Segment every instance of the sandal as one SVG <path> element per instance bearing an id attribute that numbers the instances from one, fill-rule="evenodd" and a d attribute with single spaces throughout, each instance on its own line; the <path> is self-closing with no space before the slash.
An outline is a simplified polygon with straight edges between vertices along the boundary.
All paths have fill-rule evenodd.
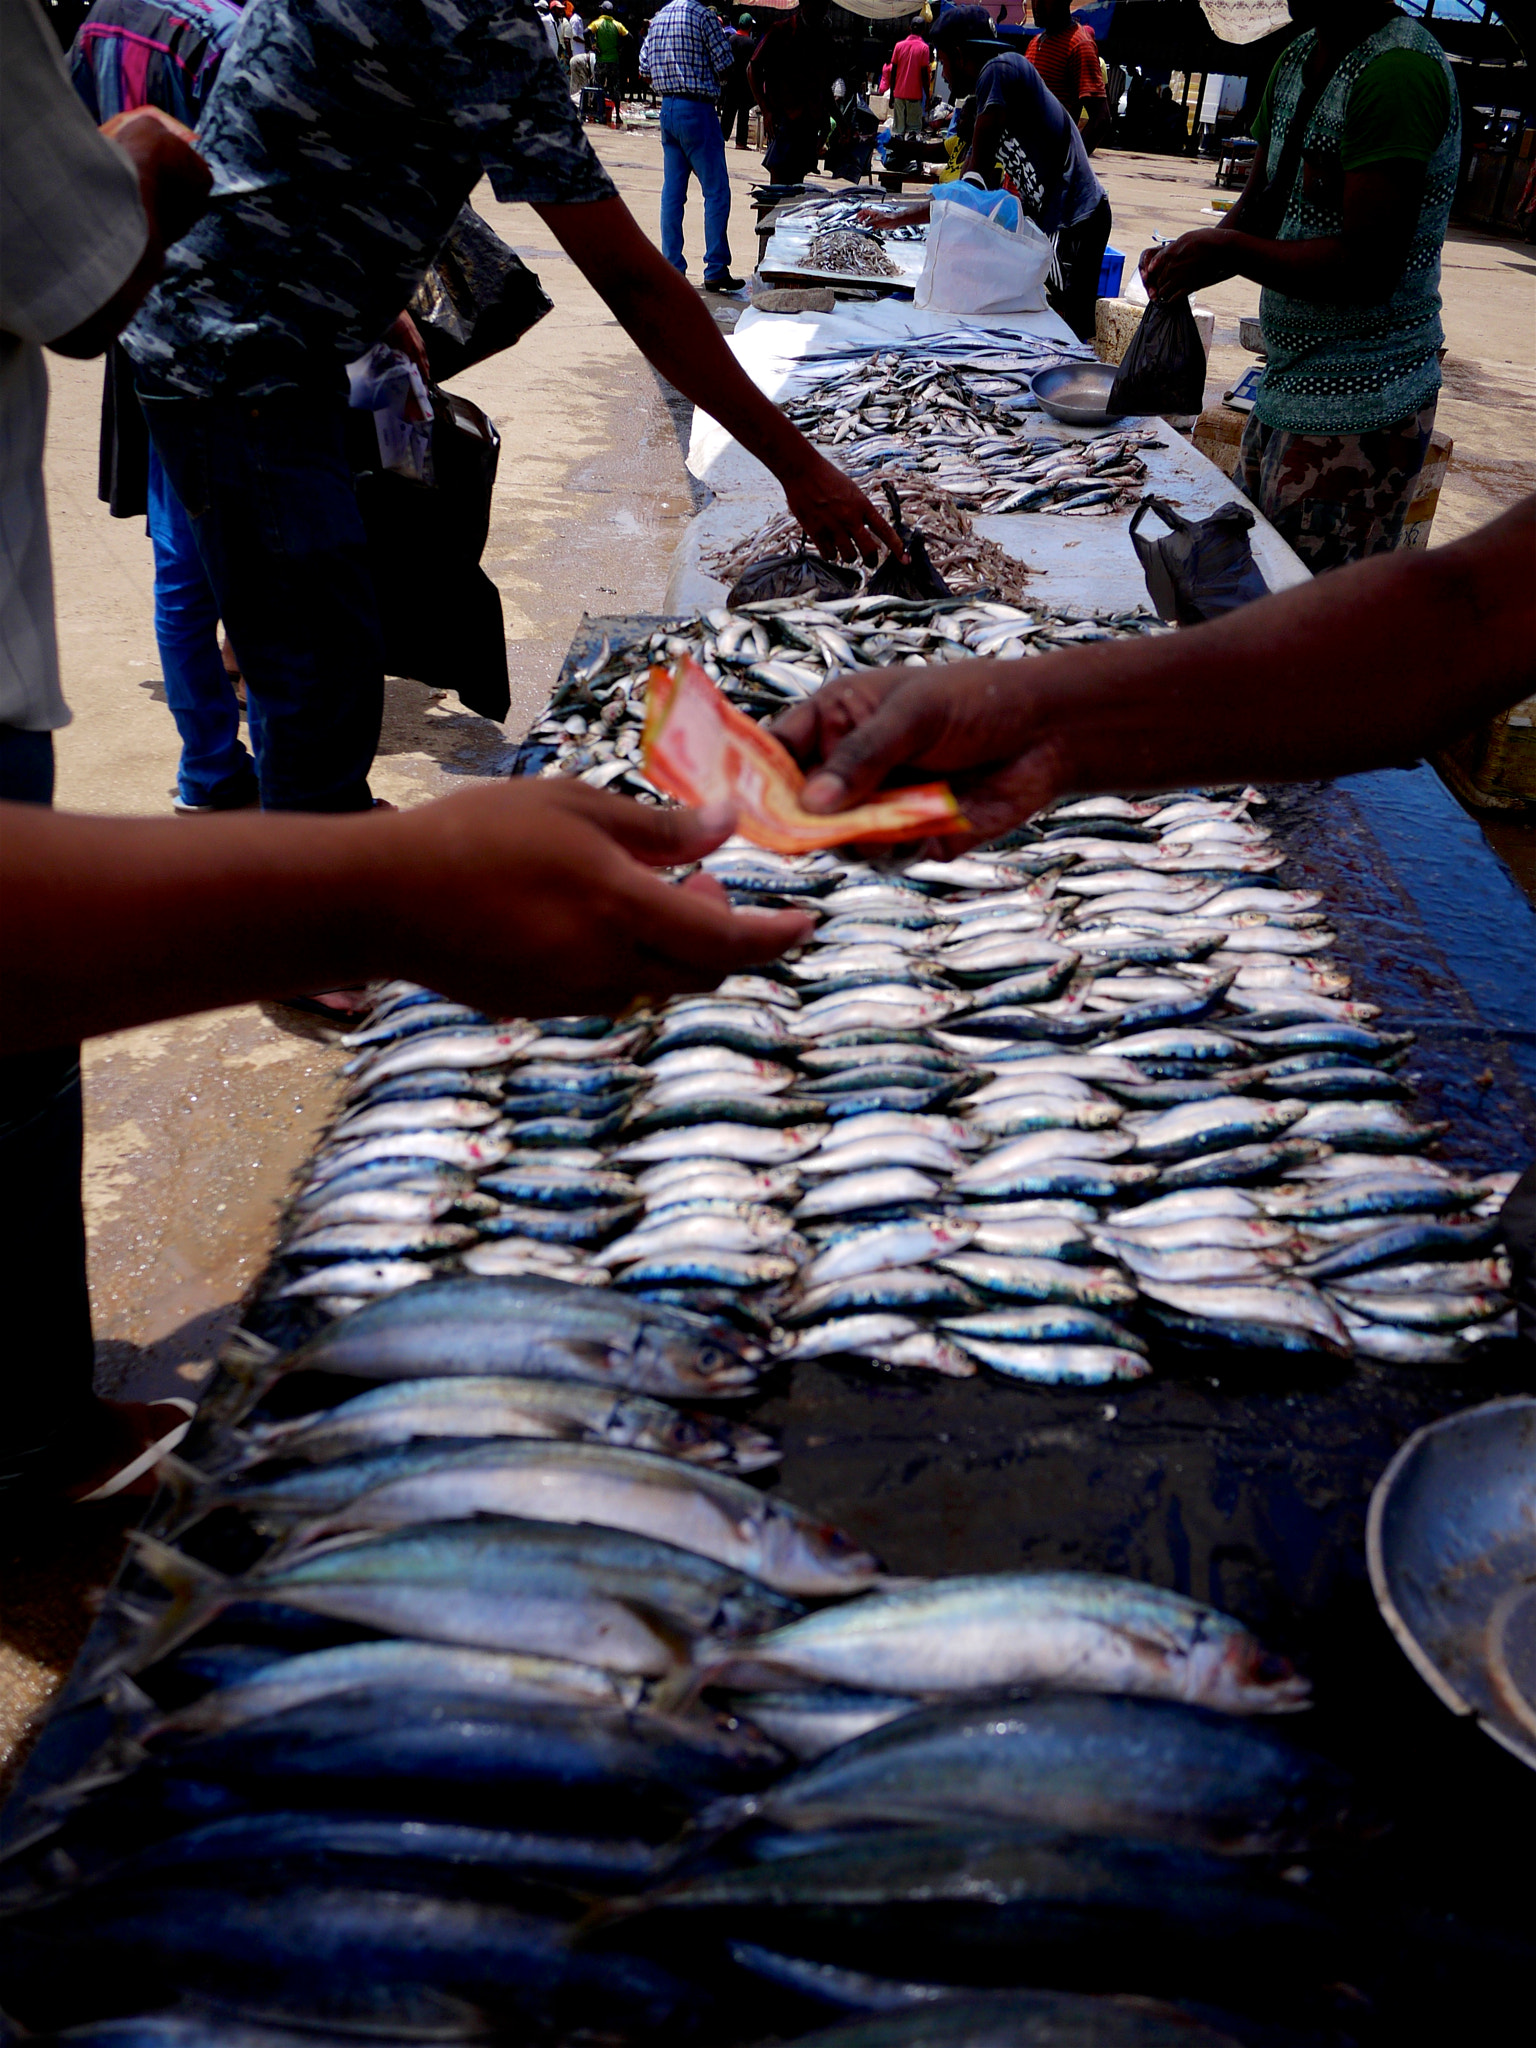
<path id="1" fill-rule="evenodd" d="M 179 1445 L 188 1432 L 196 1404 L 186 1397 L 165 1397 L 143 1405 L 146 1415 L 158 1410 L 172 1411 L 179 1419 L 107 1476 L 99 1485 L 84 1494 L 70 1493 L 69 1500 L 76 1506 L 94 1505 L 133 1492 L 147 1494 L 153 1490 L 152 1474 L 160 1459 Z"/>

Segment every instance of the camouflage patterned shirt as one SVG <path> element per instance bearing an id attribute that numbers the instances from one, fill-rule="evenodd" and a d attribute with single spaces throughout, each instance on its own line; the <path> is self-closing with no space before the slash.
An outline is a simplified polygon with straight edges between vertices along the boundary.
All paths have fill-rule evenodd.
<path id="1" fill-rule="evenodd" d="M 198 141 L 215 174 L 208 211 L 168 254 L 165 276 L 123 338 L 147 388 L 192 396 L 257 397 L 295 388 L 345 390 L 344 365 L 368 350 L 406 304 L 483 171 L 502 202 L 588 203 L 617 196 L 576 120 L 567 84 L 530 0 L 264 0 L 248 8 L 198 129 Z"/>

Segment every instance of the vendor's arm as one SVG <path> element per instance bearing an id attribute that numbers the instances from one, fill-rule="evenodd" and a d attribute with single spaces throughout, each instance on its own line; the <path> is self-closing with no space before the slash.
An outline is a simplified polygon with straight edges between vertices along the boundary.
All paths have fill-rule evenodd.
<path id="1" fill-rule="evenodd" d="M 819 454 L 741 369 L 697 294 L 645 236 L 621 199 L 579 205 L 543 206 L 536 209 L 642 351 L 670 382 L 707 412 L 778 477 L 792 511 L 820 551 L 836 558 L 855 552 L 872 562 L 883 546 L 904 552 L 895 532 L 856 484 Z"/>
<path id="2" fill-rule="evenodd" d="M 1315 302 L 1376 304 L 1390 296 L 1400 278 L 1419 219 L 1428 164 L 1442 144 L 1453 109 L 1442 65 L 1419 51 L 1384 52 L 1367 66 L 1353 87 L 1347 107 L 1340 150 L 1342 232 L 1337 236 L 1295 240 L 1276 240 L 1277 221 L 1264 236 L 1251 234 L 1270 147 L 1274 79 L 1266 91 L 1253 132 L 1259 145 L 1244 195 L 1220 228 L 1189 233 L 1143 260 L 1143 276 L 1153 297 L 1173 297 L 1239 275 L 1294 297 Z M 1303 157 L 1300 176 L 1304 191 L 1320 172 Z"/>
<path id="3" fill-rule="evenodd" d="M 711 988 L 726 974 L 772 958 L 810 933 L 801 914 L 733 912 L 719 886 L 701 876 L 672 887 L 650 870 L 698 860 L 730 831 L 730 818 L 642 806 L 564 779 L 493 784 L 399 814 L 332 816 L 233 814 L 185 822 L 72 816 L 21 805 L 0 805 L 0 1052 L 27 1050 L 210 1007 L 381 976 L 405 975 L 495 1015 L 617 1014 L 634 996 Z"/>
<path id="4" fill-rule="evenodd" d="M 1244 607 L 1217 622 L 1147 640 L 1107 644 L 1027 659 L 891 669 L 841 677 L 784 716 L 774 729 L 812 774 L 803 801 L 827 813 L 864 800 L 885 782 L 949 776 L 979 838 L 995 837 L 1066 792 L 1153 790 L 1247 779 L 1307 779 L 1411 760 L 1536 690 L 1536 496 L 1486 528 L 1443 549 L 1381 556 Z"/>
<path id="5" fill-rule="evenodd" d="M 1006 125 L 1006 111 L 999 105 L 978 110 L 974 124 L 969 154 L 963 166 L 963 173 L 977 173 L 989 189 L 997 185 L 997 160 Z"/>
<path id="6" fill-rule="evenodd" d="M 1141 270 L 1150 295 L 1157 299 L 1186 295 L 1238 275 L 1293 297 L 1314 302 L 1376 304 L 1389 297 L 1401 274 L 1420 213 L 1425 179 L 1424 164 L 1397 160 L 1345 175 L 1343 186 L 1343 232 L 1339 236 L 1305 240 L 1276 240 L 1243 232 L 1241 225 L 1193 231 L 1145 255 Z"/>

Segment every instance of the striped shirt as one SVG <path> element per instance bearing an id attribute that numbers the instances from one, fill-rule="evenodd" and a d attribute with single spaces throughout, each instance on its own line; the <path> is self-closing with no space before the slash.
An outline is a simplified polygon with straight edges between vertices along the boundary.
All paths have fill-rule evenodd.
<path id="1" fill-rule="evenodd" d="M 195 128 L 223 57 L 240 25 L 242 7 L 228 0 L 132 0 L 95 0 L 71 47 L 69 62 L 75 88 L 99 125 L 126 111 L 154 105 Z"/>
<path id="2" fill-rule="evenodd" d="M 1096 42 L 1091 31 L 1079 24 L 1068 30 L 1052 34 L 1039 33 L 1028 45 L 1027 55 L 1057 98 L 1075 118 L 1082 101 L 1107 97 Z"/>
<path id="3" fill-rule="evenodd" d="M 640 52 L 639 69 L 659 95 L 715 100 L 735 61 L 735 38 L 714 14 L 694 0 L 672 0 L 654 17 Z"/>

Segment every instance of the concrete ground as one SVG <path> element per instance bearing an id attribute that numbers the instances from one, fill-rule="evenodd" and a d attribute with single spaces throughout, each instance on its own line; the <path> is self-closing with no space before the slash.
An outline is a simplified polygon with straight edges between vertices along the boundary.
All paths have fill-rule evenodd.
<path id="1" fill-rule="evenodd" d="M 514 701 L 505 730 L 464 710 L 453 696 L 393 680 L 374 790 L 399 805 L 449 792 L 463 776 L 497 773 L 545 697 L 581 613 L 658 610 L 673 550 L 696 502 L 682 459 L 688 409 L 659 381 L 532 211 L 498 206 L 483 189 L 476 204 L 541 276 L 555 309 L 517 348 L 457 381 L 498 422 L 504 445 L 485 565 L 503 593 Z M 340 1055 L 282 1014 L 248 1006 L 102 1038 L 86 1048 L 86 1198 L 101 1391 L 140 1398 L 196 1390 L 269 1248 L 281 1196 L 333 1107 Z M 152 815 L 168 810 L 177 753 L 152 634 L 150 551 L 139 522 L 113 522 L 94 496 L 100 366 L 54 359 L 48 472 L 64 682 L 76 718 L 59 739 L 59 803 L 74 810 Z M 1439 418 L 1458 445 L 1434 540 L 1466 532 L 1536 487 L 1536 371 L 1529 248 L 1459 231 L 1446 251 L 1447 386 Z M 121 1541 L 119 1518 L 100 1512 L 0 1552 L 0 1768 L 66 1669 L 89 1619 L 88 1588 L 110 1577 Z M 1153 235 L 1208 224 L 1209 167 L 1111 152 L 1096 160 L 1115 207 L 1114 242 L 1132 261 Z M 657 233 L 662 151 L 656 130 L 592 131 L 597 149 L 644 227 Z M 1250 360 L 1237 346 L 1238 317 L 1257 308 L 1257 288 L 1239 282 L 1203 295 L 1218 313 L 1212 384 L 1231 384 Z M 746 189 L 760 174 L 758 155 L 730 150 L 737 272 L 749 272 L 756 253 Z M 696 192 L 686 223 L 691 276 L 702 275 L 702 225 Z M 1505 857 L 1529 858 L 1531 835 L 1503 827 Z M 710 302 L 727 328 L 740 306 Z"/>

